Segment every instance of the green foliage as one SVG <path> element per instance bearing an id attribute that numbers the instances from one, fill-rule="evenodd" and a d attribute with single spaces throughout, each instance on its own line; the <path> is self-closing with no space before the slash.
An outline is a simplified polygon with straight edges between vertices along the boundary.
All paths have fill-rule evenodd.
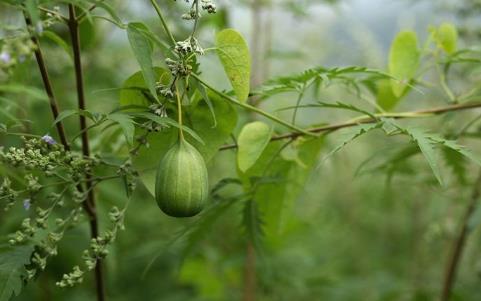
<path id="1" fill-rule="evenodd" d="M 212 119 L 209 106 L 205 103 L 198 103 L 197 106 L 191 108 L 187 107 L 184 110 L 186 125 L 198 134 L 203 143 L 186 136 L 187 141 L 196 147 L 207 162 L 217 153 L 220 146 L 225 143 L 237 122 L 237 114 L 230 104 L 227 103 L 215 95 L 211 95 L 209 98 L 212 102 L 217 121 L 216 127 L 212 127 Z M 155 168 L 160 160 L 171 146 L 177 141 L 177 131 L 172 128 L 168 128 L 161 131 L 162 132 L 148 134 L 146 141 L 149 147 L 140 149 L 138 155 L 133 158 L 133 164 L 140 173 L 141 178 L 144 184 L 152 194 L 154 190 Z"/>
<path id="2" fill-rule="evenodd" d="M 473 176 L 481 164 L 478 149 L 480 117 L 469 110 L 480 107 L 478 40 L 467 40 L 464 29 L 447 22 L 432 28 L 425 42 L 417 39 L 425 35 L 407 30 L 398 34 L 392 43 L 386 71 L 360 66 L 327 67 L 338 61 L 362 65 L 365 57 L 383 58 L 384 38 L 378 48 L 367 30 L 355 27 L 345 48 L 345 31 L 321 32 L 317 19 L 330 23 L 312 3 L 336 1 L 242 1 L 253 12 L 252 54 L 240 32 L 225 28 L 239 12 L 235 5 L 217 5 L 212 0 L 129 2 L 86 0 L 9 0 L 0 2 L 0 126 L 0 231 L 12 246 L 0 246 L 0 301 L 9 300 L 23 291 L 17 300 L 94 300 L 94 270 L 102 263 L 108 300 L 242 300 L 254 292 L 258 300 L 350 300 L 362 297 L 367 300 L 431 300 L 438 299 L 446 256 L 458 234 L 456 228 L 465 225 L 469 241 L 459 265 L 453 299 L 476 300 L 479 241 L 475 240 L 481 219 L 480 209 L 464 213 L 476 192 Z M 168 173 L 170 166 L 158 166 L 170 148 L 184 137 L 207 165 L 210 187 L 202 186 L 203 198 L 210 191 L 203 212 L 189 219 L 174 219 L 163 216 L 153 198 L 157 170 L 167 183 L 156 188 L 192 200 L 192 165 Z M 298 25 L 286 12 L 310 20 L 292 34 L 291 25 Z M 265 82 L 250 92 L 251 73 Z M 81 46 L 74 45 L 70 29 L 79 30 Z M 221 72 L 209 53 L 214 49 L 225 72 Z M 159 20 L 147 20 L 143 13 L 156 10 Z M 68 5 L 75 6 L 77 20 L 70 19 Z M 255 293 L 247 284 L 255 271 Z M 33 26 L 25 27 L 22 12 L 32 20 Z M 285 10 L 279 16 L 261 12 Z M 395 111 L 403 98 L 403 112 Z M 213 41 L 208 39 L 213 31 L 218 33 Z M 126 29 L 127 39 L 117 38 Z M 251 55 L 258 64 L 250 67 Z M 84 99 L 87 108 L 77 108 Z M 139 281 L 143 270 L 149 273 Z"/>
<path id="3" fill-rule="evenodd" d="M 152 96 L 157 100 L 157 94 L 155 85 L 157 80 L 156 75 L 153 68 L 152 57 L 153 47 L 149 39 L 147 39 L 143 33 L 143 30 L 148 30 L 146 26 L 142 23 L 129 23 L 127 27 L 127 32 L 128 38 L 134 54 L 141 68 L 143 77 L 146 84 Z"/>
<path id="4" fill-rule="evenodd" d="M 33 249 L 32 245 L 11 246 L 5 245 L 0 245 L 0 301 L 7 301 L 11 299 L 11 297 L 19 295 L 23 285 L 23 280 L 26 276 L 26 271 L 25 267 L 29 262 Z"/>
<path id="5" fill-rule="evenodd" d="M 434 38 L 438 45 L 438 47 L 442 48 L 445 52 L 449 54 L 453 54 L 457 49 L 457 45 L 458 35 L 456 27 L 450 23 L 442 23 L 434 32 Z"/>
<path id="6" fill-rule="evenodd" d="M 258 95 L 263 99 L 271 97 L 281 93 L 296 92 L 300 92 L 307 87 L 313 86 L 317 90 L 333 85 L 340 84 L 350 89 L 353 89 L 356 94 L 360 92 L 361 88 L 370 88 L 374 79 L 382 79 L 393 78 L 388 74 L 379 70 L 363 67 L 353 66 L 347 67 L 338 67 L 332 68 L 318 67 L 308 69 L 298 74 L 294 74 L 289 76 L 282 76 L 269 80 L 254 93 Z"/>
<path id="7" fill-rule="evenodd" d="M 419 66 L 420 52 L 418 48 L 418 40 L 415 32 L 407 31 L 399 33 L 392 42 L 389 55 L 389 74 L 395 78 L 391 82 L 393 93 L 396 97 L 401 97 L 408 86 L 409 83 L 415 76 Z"/>
<path id="8" fill-rule="evenodd" d="M 237 158 L 237 164 L 241 172 L 244 172 L 254 165 L 258 159 L 269 142 L 271 137 L 272 129 L 266 124 L 262 122 L 257 121 L 245 125 L 242 129 L 237 140 L 238 149 Z"/>
<path id="9" fill-rule="evenodd" d="M 377 102 L 384 110 L 389 111 L 393 109 L 397 104 L 401 98 L 394 95 L 390 80 L 381 80 L 377 82 L 377 91 L 376 100 Z"/>
<path id="10" fill-rule="evenodd" d="M 237 97 L 240 102 L 245 102 L 249 96 L 250 86 L 249 82 L 250 80 L 250 56 L 247 44 L 241 34 L 232 29 L 225 29 L 217 34 L 216 39 L 216 50 L 220 60 L 235 92 Z"/>
<path id="11" fill-rule="evenodd" d="M 147 85 L 142 71 L 138 71 L 130 76 L 127 80 L 125 80 L 120 91 L 120 99 L 119 101 L 121 106 L 129 106 L 133 105 L 142 106 L 149 106 L 152 102 L 152 93 Z M 163 84 L 168 84 L 171 78 L 170 74 L 164 68 L 154 67 L 154 78 Z"/>

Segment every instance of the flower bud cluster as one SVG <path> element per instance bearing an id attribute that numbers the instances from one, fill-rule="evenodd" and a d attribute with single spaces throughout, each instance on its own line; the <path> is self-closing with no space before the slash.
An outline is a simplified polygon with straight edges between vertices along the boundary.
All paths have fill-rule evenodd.
<path id="1" fill-rule="evenodd" d="M 82 257 L 85 268 L 85 270 L 76 265 L 71 272 L 63 275 L 62 279 L 56 283 L 57 286 L 62 287 L 71 287 L 82 282 L 84 273 L 94 269 L 99 259 L 105 258 L 109 253 L 107 248 L 114 242 L 117 236 L 118 230 L 124 230 L 124 222 L 125 208 L 122 210 L 115 206 L 109 211 L 109 218 L 112 224 L 112 228 L 108 230 L 101 236 L 92 239 L 89 248 L 83 251 Z"/>

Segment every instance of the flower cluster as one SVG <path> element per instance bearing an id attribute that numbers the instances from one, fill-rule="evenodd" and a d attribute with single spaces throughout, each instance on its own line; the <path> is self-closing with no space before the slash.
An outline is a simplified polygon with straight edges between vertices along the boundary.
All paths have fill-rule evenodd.
<path id="1" fill-rule="evenodd" d="M 187 20 L 194 20 L 198 19 L 202 16 L 201 15 L 197 8 L 198 2 L 199 1 L 200 1 L 201 7 L 204 11 L 207 11 L 207 13 L 212 14 L 216 13 L 216 7 L 215 3 L 211 0 L 194 0 L 192 3 L 190 10 L 186 13 L 182 15 L 182 19 Z"/>
<path id="2" fill-rule="evenodd" d="M 175 50 L 178 54 L 182 56 L 186 56 L 191 54 L 194 53 L 202 55 L 204 54 L 204 50 L 203 49 L 200 45 L 198 41 L 195 37 L 191 37 L 183 41 L 179 41 L 176 43 Z"/>
<path id="3" fill-rule="evenodd" d="M 181 76 L 185 76 L 189 75 L 192 71 L 192 66 L 183 61 L 178 61 L 167 58 L 165 61 L 167 66 L 171 73 L 174 77 Z"/>
<path id="4" fill-rule="evenodd" d="M 65 151 L 62 145 L 55 143 L 52 137 L 46 135 L 41 138 L 29 139 L 23 138 L 24 142 L 24 147 L 10 147 L 6 152 L 0 148 L 0 162 L 16 167 L 22 167 L 28 170 L 37 170 L 43 172 L 48 177 L 55 176 L 60 171 L 64 172 L 66 177 L 78 180 L 80 175 L 86 171 L 90 171 L 98 162 L 92 159 L 82 157 L 72 152 Z"/>
<path id="5" fill-rule="evenodd" d="M 109 213 L 109 218 L 112 224 L 112 228 L 106 231 L 103 235 L 91 240 L 89 248 L 84 251 L 82 256 L 83 262 L 85 265 L 85 270 L 84 270 L 78 266 L 74 266 L 73 270 L 68 274 L 64 274 L 61 280 L 56 283 L 56 285 L 63 288 L 66 287 L 72 287 L 82 282 L 85 271 L 89 271 L 94 269 L 99 259 L 105 258 L 108 254 L 108 248 L 115 240 L 117 236 L 118 230 L 124 230 L 124 217 L 126 209 L 121 210 L 114 206 Z"/>

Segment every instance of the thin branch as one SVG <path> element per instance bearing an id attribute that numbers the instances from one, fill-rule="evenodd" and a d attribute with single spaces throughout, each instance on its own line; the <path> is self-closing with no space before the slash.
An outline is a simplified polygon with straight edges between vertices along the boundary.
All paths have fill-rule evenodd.
<path id="1" fill-rule="evenodd" d="M 408 112 L 394 113 L 383 113 L 374 115 L 376 118 L 367 117 L 363 116 L 347 122 L 328 125 L 306 130 L 311 133 L 329 133 L 344 128 L 356 126 L 360 124 L 373 123 L 378 121 L 378 119 L 383 117 L 396 119 L 419 118 L 442 114 L 450 112 L 473 109 L 477 108 L 481 108 L 481 102 L 474 102 L 472 103 L 451 105 L 429 109 L 426 109 Z M 292 132 L 290 133 L 284 134 L 272 137 L 270 142 L 285 139 L 295 139 L 301 136 L 305 136 L 305 134 L 300 132 Z M 238 146 L 234 144 L 228 144 L 221 147 L 219 150 L 224 150 L 236 148 Z"/>
<path id="2" fill-rule="evenodd" d="M 83 20 L 87 15 L 87 13 L 93 11 L 97 6 L 97 4 L 93 4 L 88 10 L 83 12 L 79 15 L 76 18 L 77 23 L 81 23 Z M 103 1 L 98 1 L 101 2 Z"/>
<path id="3" fill-rule="evenodd" d="M 164 18 L 160 8 L 158 4 L 157 4 L 155 0 L 151 0 L 151 2 L 158 15 L 164 29 L 171 42 L 174 47 L 176 45 L 176 41 L 171 32 Z"/>
<path id="4" fill-rule="evenodd" d="M 74 5 L 70 4 L 68 5 L 69 13 L 69 20 L 68 24 L 71 37 L 74 59 L 75 74 L 77 91 L 78 107 L 81 110 L 85 110 L 86 106 L 83 79 L 83 74 L 81 60 L 81 53 L 79 31 L 79 25 Z M 92 178 L 90 174 L 86 172 L 86 186 L 88 195 L 85 203 L 90 210 L 87 211 L 89 218 L 91 233 L 91 238 L 97 238 L 99 234 L 98 220 L 95 205 L 95 196 L 93 186 Z M 105 301 L 105 292 L 103 278 L 102 260 L 98 259 L 95 269 L 95 275 L 97 299 L 99 301 Z M 87 128 L 86 116 L 79 115 L 82 145 L 82 152 L 85 157 L 89 157 L 90 153 L 88 131 L 84 130 Z"/>
<path id="5" fill-rule="evenodd" d="M 39 6 L 38 8 L 39 10 L 48 14 L 50 14 L 58 16 L 62 21 L 67 22 L 68 22 L 68 18 L 67 18 L 61 14 L 59 12 L 55 11 L 42 7 Z"/>
<path id="6" fill-rule="evenodd" d="M 60 110 L 55 96 L 46 65 L 40 45 L 39 41 L 35 35 L 31 33 L 31 40 L 36 47 L 34 52 L 36 59 L 41 75 L 45 91 L 48 96 L 49 100 L 50 107 L 54 120 L 57 119 Z M 56 127 L 58 135 L 62 144 L 67 151 L 70 150 L 64 127 L 62 122 L 57 122 Z M 24 13 L 26 23 L 29 28 L 33 25 L 29 17 Z"/>
<path id="7" fill-rule="evenodd" d="M 481 191 L 481 170 L 474 185 L 470 201 L 464 214 L 457 237 L 453 242 L 451 254 L 447 263 L 444 278 L 440 301 L 447 301 L 450 299 L 452 288 L 456 279 L 456 275 L 462 255 L 463 250 L 466 243 L 467 237 L 469 230 L 469 222 L 477 207 Z"/>
<path id="8" fill-rule="evenodd" d="M 303 129 L 291 124 L 276 117 L 256 107 L 250 105 L 246 103 L 241 102 L 230 96 L 222 92 L 217 90 L 207 83 L 194 73 L 190 74 L 199 81 L 203 85 L 215 93 L 233 104 L 234 104 L 250 111 L 255 112 L 277 123 L 281 124 L 290 129 L 297 131 L 297 134 L 301 135 L 316 136 L 314 132 Z"/>

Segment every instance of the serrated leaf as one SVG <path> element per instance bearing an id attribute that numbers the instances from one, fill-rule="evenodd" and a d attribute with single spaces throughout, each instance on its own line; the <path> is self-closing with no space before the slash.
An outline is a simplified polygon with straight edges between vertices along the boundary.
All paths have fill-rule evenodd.
<path id="1" fill-rule="evenodd" d="M 413 142 L 415 142 L 418 146 L 432 170 L 433 173 L 440 184 L 440 185 L 444 185 L 442 180 L 440 168 L 438 163 L 436 153 L 434 149 L 432 140 L 428 134 L 421 130 L 416 128 L 402 127 L 396 125 L 402 132 L 410 136 Z"/>
<path id="2" fill-rule="evenodd" d="M 156 89 L 156 78 L 154 70 L 153 71 L 152 56 L 153 48 L 150 42 L 144 35 L 141 30 L 147 30 L 147 26 L 142 23 L 129 23 L 127 27 L 127 31 L 128 37 L 131 47 L 138 62 L 141 68 L 143 77 L 148 89 L 153 97 L 158 100 Z"/>
<path id="3" fill-rule="evenodd" d="M 339 144 L 330 152 L 324 157 L 322 161 L 324 161 L 334 154 L 340 150 L 345 146 L 357 138 L 369 132 L 382 126 L 382 123 L 374 123 L 370 124 L 361 124 L 354 127 L 353 128 L 353 133 L 352 133 L 342 140 L 343 141 Z"/>
<path id="4" fill-rule="evenodd" d="M 247 44 L 246 42 L 240 33 L 232 29 L 225 29 L 217 34 L 216 39 L 216 50 L 220 60 L 229 79 L 237 97 L 240 102 L 245 102 L 249 96 L 250 86 L 250 56 Z"/>
<path id="5" fill-rule="evenodd" d="M 457 49 L 457 43 L 458 35 L 456 27 L 451 23 L 442 23 L 439 27 L 435 32 L 434 37 L 439 47 L 443 49 L 446 53 L 450 54 L 454 53 Z"/>
<path id="6" fill-rule="evenodd" d="M 277 94 L 291 92 L 299 92 L 303 86 L 309 86 L 313 84 L 318 87 L 318 89 L 329 86 L 334 83 L 340 83 L 349 87 L 363 85 L 369 87 L 368 83 L 372 81 L 372 79 L 389 79 L 393 77 L 385 72 L 378 70 L 355 66 L 347 66 L 349 67 L 335 68 L 331 68 L 319 67 L 308 69 L 300 73 L 275 78 L 270 80 L 253 93 L 264 98 L 270 97 Z"/>
<path id="7" fill-rule="evenodd" d="M 239 135 L 237 142 L 238 145 L 237 162 L 240 171 L 244 172 L 250 168 L 257 160 L 261 155 L 271 138 L 272 130 L 268 125 L 260 121 L 256 121 L 245 125 L 242 129 Z"/>
<path id="8" fill-rule="evenodd" d="M 419 67 L 420 53 L 418 49 L 418 42 L 416 33 L 411 31 L 406 31 L 398 33 L 391 45 L 389 56 L 389 72 L 395 79 L 391 80 L 391 85 L 393 93 L 396 97 L 401 97 L 408 86 L 409 82 L 414 78 Z"/>
<path id="9" fill-rule="evenodd" d="M 8 301 L 13 296 L 17 296 L 20 292 L 22 288 L 23 282 L 22 278 L 25 274 L 25 270 L 24 266 L 29 263 L 30 257 L 33 250 L 33 246 L 29 245 L 16 246 L 14 247 L 6 245 L 0 245 L 0 301 Z"/>
<path id="10" fill-rule="evenodd" d="M 456 177 L 459 183 L 463 184 L 467 183 L 466 176 L 466 161 L 465 157 L 458 152 L 449 148 L 443 148 L 443 156 L 447 166 L 450 167 L 453 173 Z"/>
<path id="11" fill-rule="evenodd" d="M 456 141 L 451 140 L 447 140 L 435 135 L 433 135 L 429 137 L 431 140 L 444 146 L 462 155 L 468 159 L 472 161 L 478 165 L 481 165 L 481 160 L 464 147 L 456 143 Z"/>

